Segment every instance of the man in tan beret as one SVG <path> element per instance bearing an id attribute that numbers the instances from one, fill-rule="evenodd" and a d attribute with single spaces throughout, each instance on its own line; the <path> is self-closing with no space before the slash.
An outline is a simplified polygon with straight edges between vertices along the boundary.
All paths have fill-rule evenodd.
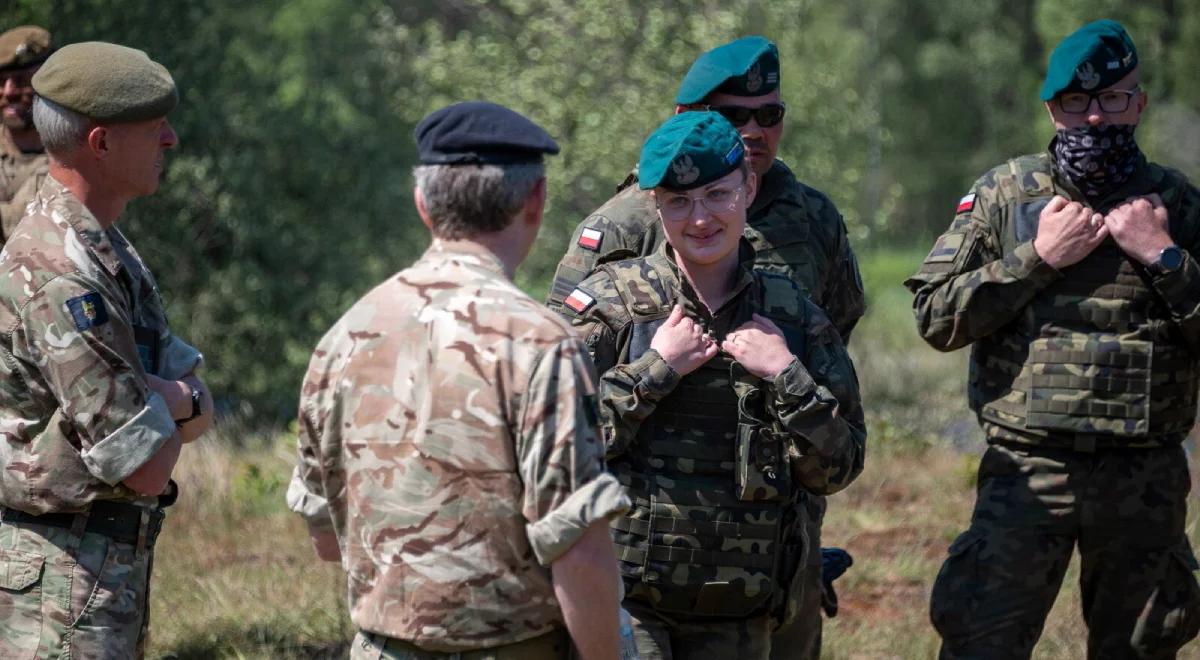
<path id="1" fill-rule="evenodd" d="M 176 490 L 170 478 L 183 444 L 197 438 L 211 423 L 212 399 L 195 372 L 202 362 L 201 353 L 171 333 L 153 276 L 115 224 L 130 200 L 156 192 L 166 151 L 178 143 L 167 115 L 179 101 L 171 74 L 141 51 L 96 41 L 66 46 L 51 55 L 33 77 L 33 118 L 49 156 L 49 172 L 26 214 L 0 252 L 0 466 L 0 590 L 0 658 L 133 658 L 142 656 L 154 542 Z"/>
<path id="2" fill-rule="evenodd" d="M 0 34 L 0 247 L 11 233 L 47 172 L 47 160 L 41 140 L 32 119 L 33 88 L 31 82 L 33 76 L 52 51 L 50 35 L 45 29 L 35 26 L 20 26 Z"/>

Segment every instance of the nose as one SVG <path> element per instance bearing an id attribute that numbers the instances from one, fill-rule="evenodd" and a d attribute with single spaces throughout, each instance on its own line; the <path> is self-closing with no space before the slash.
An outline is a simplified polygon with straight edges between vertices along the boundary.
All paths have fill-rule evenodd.
<path id="1" fill-rule="evenodd" d="M 179 142 L 177 135 L 169 121 L 164 123 L 160 136 L 160 144 L 163 148 L 168 149 L 176 147 Z"/>
<path id="2" fill-rule="evenodd" d="M 17 91 L 18 87 L 13 77 L 9 76 L 4 78 L 2 84 L 0 84 L 0 92 L 5 96 L 13 95 Z"/>
<path id="3" fill-rule="evenodd" d="M 1105 118 L 1105 113 L 1100 107 L 1098 98 L 1093 97 L 1090 101 L 1087 110 L 1086 108 L 1087 121 L 1091 126 L 1096 126 L 1104 122 Z"/>

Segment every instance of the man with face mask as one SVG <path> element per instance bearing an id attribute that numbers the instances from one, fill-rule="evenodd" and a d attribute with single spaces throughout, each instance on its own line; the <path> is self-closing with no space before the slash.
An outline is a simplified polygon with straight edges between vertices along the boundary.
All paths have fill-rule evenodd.
<path id="1" fill-rule="evenodd" d="M 48 159 L 32 117 L 34 93 L 32 77 L 52 52 L 50 35 L 45 29 L 34 26 L 20 26 L 0 34 L 0 246 L 12 234 L 12 230 L 24 214 L 26 205 L 31 202 L 48 170 Z"/>
<path id="2" fill-rule="evenodd" d="M 1146 104 L 1134 44 L 1120 24 L 1104 19 L 1082 27 L 1054 48 L 1041 94 L 1057 133 L 1045 153 L 1018 157 L 986 173 L 959 202 L 955 219 L 906 286 L 913 292 L 918 329 L 930 345 L 945 352 L 972 344 L 969 400 L 990 443 L 980 465 L 975 509 L 969 529 L 954 542 L 932 590 L 931 618 L 943 641 L 942 658 L 1029 658 L 1076 546 L 1080 548 L 1082 605 L 1091 658 L 1172 658 L 1200 627 L 1200 591 L 1193 573 L 1197 564 L 1183 530 L 1190 477 L 1181 443 L 1194 421 L 1200 367 L 1200 193 L 1181 174 L 1147 161 L 1133 136 Z"/>

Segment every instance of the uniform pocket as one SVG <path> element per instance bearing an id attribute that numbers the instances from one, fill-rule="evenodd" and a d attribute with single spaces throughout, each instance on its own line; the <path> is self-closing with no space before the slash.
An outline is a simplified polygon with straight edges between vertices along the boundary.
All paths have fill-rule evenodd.
<path id="1" fill-rule="evenodd" d="M 974 598 L 980 587 L 979 580 L 978 555 L 985 537 L 973 530 L 968 530 L 959 536 L 950 546 L 947 559 L 942 566 L 935 581 L 931 596 L 930 611 L 931 622 L 942 638 L 948 641 L 966 638 L 969 634 L 974 610 Z"/>
<path id="2" fill-rule="evenodd" d="M 35 657 L 41 637 L 42 611 L 42 580 L 45 558 L 38 554 L 0 549 L 0 610 L 3 614 L 3 620 L 0 626 L 0 657 L 18 659 Z"/>
<path id="3" fill-rule="evenodd" d="M 1159 657 L 1165 654 L 1173 654 L 1200 632 L 1200 587 L 1194 573 L 1199 567 L 1190 547 L 1185 544 L 1166 556 L 1166 564 L 1158 585 L 1152 593 L 1136 623 L 1131 640 L 1132 646 L 1143 657 Z"/>

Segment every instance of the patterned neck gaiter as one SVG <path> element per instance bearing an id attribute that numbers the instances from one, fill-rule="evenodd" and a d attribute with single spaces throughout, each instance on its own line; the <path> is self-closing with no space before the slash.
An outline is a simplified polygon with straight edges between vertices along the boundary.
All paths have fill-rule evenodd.
<path id="1" fill-rule="evenodd" d="M 1135 124 L 1102 124 L 1098 126 L 1089 125 L 1072 129 L 1059 129 L 1051 145 L 1058 166 L 1079 189 L 1089 198 L 1099 198 L 1112 191 L 1128 180 L 1136 169 L 1141 154 L 1134 137 Z"/>

